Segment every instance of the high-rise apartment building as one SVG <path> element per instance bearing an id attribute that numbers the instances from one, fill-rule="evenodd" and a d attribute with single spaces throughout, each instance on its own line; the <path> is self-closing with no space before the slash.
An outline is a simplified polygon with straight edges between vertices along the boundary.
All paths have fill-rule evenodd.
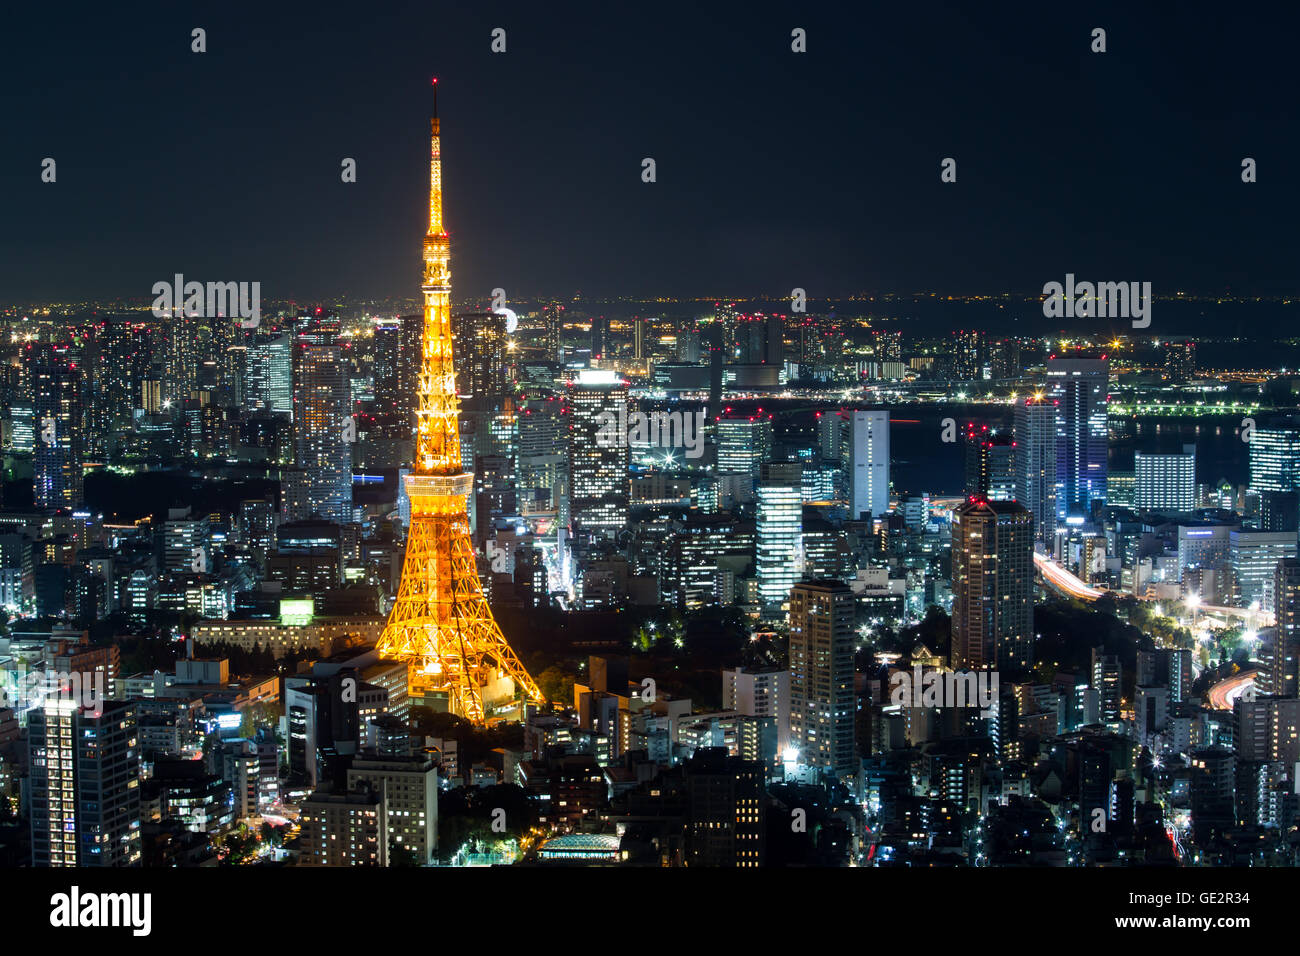
<path id="1" fill-rule="evenodd" d="M 854 658 L 856 642 L 854 628 L 855 604 L 852 590 L 842 582 L 802 581 L 790 591 L 789 652 L 791 711 L 791 744 L 798 752 L 796 762 L 843 777 L 857 771 L 856 730 L 856 700 L 854 690 Z"/>
<path id="2" fill-rule="evenodd" d="M 1033 515 L 1020 503 L 975 498 L 958 507 L 952 515 L 952 664 L 955 669 L 1011 668 L 1024 669 L 1033 664 L 1032 600 L 1033 590 Z"/>
<path id="3" fill-rule="evenodd" d="M 50 698 L 28 714 L 28 749 L 31 771 L 31 802 L 30 811 L 33 865 L 39 867 L 112 867 L 141 865 L 140 755 L 137 734 L 137 712 L 135 703 L 108 699 L 97 704 L 98 709 L 83 707 L 79 701 L 66 696 Z"/>
<path id="4" fill-rule="evenodd" d="M 1120 727 L 1122 701 L 1122 666 L 1117 655 L 1105 653 L 1103 646 L 1092 649 L 1090 684 L 1096 694 L 1099 721 L 1115 730 Z"/>
<path id="5" fill-rule="evenodd" d="M 382 799 L 387 822 L 390 854 L 400 849 L 411 852 L 417 865 L 432 864 L 437 842 L 437 806 L 438 776 L 436 764 L 425 755 L 413 756 L 357 756 L 347 772 L 348 791 L 358 791 L 367 786 Z"/>
<path id="6" fill-rule="evenodd" d="M 1030 397 L 1017 399 L 1014 425 L 1015 447 L 1015 497 L 1033 516 L 1036 538 L 1049 543 L 1054 539 L 1057 523 L 1057 419 L 1058 405 L 1055 400 Z"/>
<path id="7" fill-rule="evenodd" d="M 684 767 L 684 787 L 686 795 L 687 815 L 685 840 L 687 865 L 709 867 L 758 867 L 764 864 L 766 837 L 766 772 L 762 763 L 731 756 L 721 747 L 700 747 Z"/>
<path id="8" fill-rule="evenodd" d="M 724 711 L 733 711 L 746 716 L 776 718 L 778 747 L 782 752 L 790 746 L 790 670 L 772 667 L 755 669 L 740 667 L 723 671 L 722 707 Z"/>
<path id="9" fill-rule="evenodd" d="M 1164 377 L 1171 382 L 1186 382 L 1194 376 L 1196 368 L 1195 343 L 1190 341 L 1183 342 L 1166 342 L 1165 347 L 1165 364 Z"/>
<path id="10" fill-rule="evenodd" d="M 1014 440 L 1010 434 L 992 431 L 986 425 L 979 428 L 971 425 L 966 434 L 965 457 L 965 491 L 968 496 L 979 496 L 995 500 L 1015 500 Z"/>
<path id="11" fill-rule="evenodd" d="M 42 346 L 31 348 L 28 354 L 30 383 L 33 406 L 33 492 L 36 506 L 43 509 L 72 508 L 83 500 L 83 477 L 82 468 L 84 411 L 81 390 L 82 376 L 77 354 L 66 346 Z"/>
<path id="12" fill-rule="evenodd" d="M 1272 642 L 1266 645 L 1263 654 L 1265 665 L 1257 680 L 1260 692 L 1276 696 L 1292 698 L 1300 696 L 1300 603 L 1300 558 L 1283 558 L 1276 566 L 1274 587 L 1275 615 L 1276 625 Z"/>
<path id="13" fill-rule="evenodd" d="M 300 818 L 301 828 L 302 866 L 387 866 L 389 837 L 388 819 L 383 798 L 370 788 L 355 792 L 343 793 L 314 792 L 301 805 Z"/>

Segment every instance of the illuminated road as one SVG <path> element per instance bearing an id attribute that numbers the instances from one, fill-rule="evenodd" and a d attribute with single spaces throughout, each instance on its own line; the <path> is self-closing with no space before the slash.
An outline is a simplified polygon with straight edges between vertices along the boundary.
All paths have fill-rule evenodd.
<path id="1" fill-rule="evenodd" d="M 1231 711 L 1234 702 L 1248 686 L 1253 686 L 1257 671 L 1249 670 L 1222 681 L 1210 688 L 1208 695 L 1209 706 L 1214 710 Z"/>
<path id="2" fill-rule="evenodd" d="M 1105 591 L 1087 585 L 1079 578 L 1044 555 L 1034 551 L 1034 558 L 1037 569 L 1042 577 L 1055 588 L 1081 600 L 1096 601 Z"/>
<path id="3" fill-rule="evenodd" d="M 1079 578 L 1044 555 L 1035 551 L 1034 556 L 1037 572 L 1050 584 L 1058 590 L 1081 600 L 1094 601 L 1109 591 L 1087 585 Z M 1262 610 L 1201 604 L 1198 609 L 1199 613 L 1206 613 L 1252 620 L 1257 627 L 1272 626 L 1274 614 Z M 1144 601 L 1155 601 L 1157 598 L 1139 597 Z M 1128 596 L 1123 592 L 1113 592 L 1117 597 Z"/>

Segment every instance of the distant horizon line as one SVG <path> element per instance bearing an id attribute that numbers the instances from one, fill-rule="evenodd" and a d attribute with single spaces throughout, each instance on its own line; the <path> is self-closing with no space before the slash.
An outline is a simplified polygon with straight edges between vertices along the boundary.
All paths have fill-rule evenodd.
<path id="1" fill-rule="evenodd" d="M 616 294 L 586 295 L 579 291 L 563 294 L 513 294 L 508 301 L 543 306 L 547 304 L 624 303 L 665 304 L 790 303 L 790 294 L 704 295 L 685 296 Z M 808 307 L 815 303 L 926 302 L 938 303 L 948 301 L 961 303 L 1011 301 L 1028 303 L 1043 302 L 1047 297 L 1041 292 L 951 292 L 929 291 L 889 292 L 863 292 L 825 296 L 809 295 L 806 300 Z M 92 308 L 109 306 L 148 311 L 153 300 L 151 295 L 127 296 L 99 295 L 85 298 L 12 300 L 0 304 L 0 314 L 34 308 L 51 309 Z M 1164 302 L 1300 305 L 1300 294 L 1224 294 L 1178 291 L 1164 294 L 1152 293 L 1153 300 Z M 343 293 L 323 296 L 265 296 L 262 301 L 267 305 L 296 308 L 341 303 L 353 305 L 370 302 L 423 304 L 419 295 L 383 296 Z M 458 296 L 454 301 L 466 307 L 480 300 Z M 493 294 L 485 292 L 481 301 L 490 302 Z M 817 310 L 805 309 L 814 315 Z"/>

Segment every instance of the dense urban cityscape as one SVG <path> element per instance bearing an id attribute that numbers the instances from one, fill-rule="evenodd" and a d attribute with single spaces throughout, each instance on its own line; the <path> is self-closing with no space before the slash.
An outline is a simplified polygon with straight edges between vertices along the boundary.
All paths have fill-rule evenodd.
<path id="1" fill-rule="evenodd" d="M 684 59 L 628 109 L 586 22 L 574 35 L 521 10 L 502 28 L 460 9 L 333 23 L 329 4 L 302 25 L 320 62 L 346 64 L 315 94 L 277 45 L 297 24 L 284 12 L 215 12 L 207 27 L 142 20 L 140 42 L 167 45 L 145 76 L 106 76 L 105 88 L 215 117 L 208 139 L 238 138 L 273 117 L 258 141 L 175 157 L 168 135 L 122 177 L 134 100 L 107 94 L 57 114 L 107 55 L 79 36 L 65 57 L 75 77 L 7 113 L 23 139 L 0 177 L 16 225 L 0 234 L 0 856 L 55 929 L 110 927 L 149 937 L 156 919 L 191 922 L 199 870 L 237 872 L 258 920 L 302 907 L 331 926 L 318 894 L 363 890 L 399 909 L 486 877 L 577 899 L 580 879 L 675 869 L 817 870 L 840 893 L 856 878 L 875 904 L 966 894 L 958 916 L 1000 899 L 1047 900 L 1035 871 L 1110 928 L 1249 928 L 1275 880 L 1262 870 L 1300 866 L 1300 351 L 1287 204 L 1297 201 L 1281 141 L 1239 146 L 1266 113 L 1215 98 L 1231 148 L 1182 166 L 1160 153 L 1213 78 L 1160 85 L 1178 58 L 1145 11 L 1116 13 L 1101 28 L 1059 12 L 977 26 L 948 4 L 931 25 L 901 10 L 848 18 L 891 39 L 878 68 L 904 92 L 839 133 L 833 103 L 858 95 L 852 34 L 823 12 L 806 29 L 760 3 L 726 38 L 774 77 L 764 105 L 729 56 L 669 45 L 670 25 L 609 17 L 628 32 L 626 65 Z M 1073 149 L 1026 176 L 1023 135 L 1054 95 L 1110 102 L 1116 138 L 1156 125 L 1158 146 L 1123 170 Z M 966 41 L 997 31 L 1067 48 L 1074 74 L 1024 85 L 1020 59 Z M 25 10 L 11 66 L 55 55 L 49 20 Z M 769 112 L 811 128 L 728 167 Z M 540 60 L 563 91 L 534 116 L 510 117 Z M 1273 75 L 1239 23 L 1223 20 L 1226 61 Z M 166 197 L 204 197 L 193 219 L 173 224 Z M 1059 226 L 1082 202 L 1121 211 Z M 59 137 L 80 123 L 102 157 Z M 670 111 L 696 95 L 713 121 Z M 301 879 L 265 890 L 255 881 L 288 869 Z M 1143 162 L 1168 165 L 1168 182 L 1144 180 Z M 932 86 L 903 87 L 941 62 Z M 1155 52 L 1134 67 L 1135 37 Z"/>
<path id="2" fill-rule="evenodd" d="M 415 493 L 433 383 L 428 315 L 340 302 L 305 308 L 267 303 L 253 322 L 200 302 L 217 284 L 192 283 L 194 301 L 101 309 L 75 303 L 3 314 L 5 502 L 0 518 L 0 598 L 7 621 L 0 649 L 0 839 L 8 866 L 374 865 L 910 866 L 1295 865 L 1296 766 L 1300 763 L 1300 422 L 1292 415 L 1299 374 L 1284 367 L 1209 368 L 1205 359 L 1231 343 L 1127 334 L 1036 338 L 975 330 L 913 335 L 906 301 L 859 301 L 759 311 L 747 302 L 462 302 L 451 316 L 456 444 L 471 581 L 461 581 L 437 542 L 419 547 L 457 589 L 480 590 L 506 638 L 471 691 L 428 675 L 441 659 L 393 637 L 404 563 L 427 492 Z M 1047 300 L 1007 297 L 1002 306 L 1029 317 Z M 460 597 L 460 651 L 476 640 Z"/>

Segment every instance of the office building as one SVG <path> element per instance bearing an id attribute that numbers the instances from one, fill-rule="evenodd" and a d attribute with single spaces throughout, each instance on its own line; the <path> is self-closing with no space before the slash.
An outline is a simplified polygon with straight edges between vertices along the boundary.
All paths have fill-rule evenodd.
<path id="1" fill-rule="evenodd" d="M 614 537 L 627 523 L 629 492 L 628 480 L 629 446 L 624 430 L 628 407 L 628 383 L 614 372 L 605 370 L 583 370 L 569 383 L 567 394 L 568 433 L 567 444 L 569 479 L 569 517 L 576 534 L 588 534 Z"/>
<path id="2" fill-rule="evenodd" d="M 780 617 L 799 572 L 803 506 L 800 488 L 796 485 L 765 482 L 759 486 L 756 525 L 756 568 L 759 596 L 765 615 Z"/>
<path id="3" fill-rule="evenodd" d="M 850 517 L 856 519 L 868 514 L 873 517 L 879 517 L 889 510 L 890 482 L 889 457 L 890 453 L 889 410 L 853 410 L 850 415 L 849 430 L 850 453 L 849 472 Z"/>
<path id="4" fill-rule="evenodd" d="M 1239 531 L 1232 529 L 1229 533 L 1230 563 L 1233 581 L 1233 603 L 1241 607 L 1250 607 L 1257 604 L 1268 614 L 1274 611 L 1274 591 L 1278 564 L 1284 559 L 1297 557 L 1297 535 L 1293 532 Z"/>
<path id="5" fill-rule="evenodd" d="M 1059 521 L 1069 517 L 1090 518 L 1094 501 L 1105 501 L 1107 482 L 1108 421 L 1107 416 L 1109 366 L 1106 359 L 1051 357 L 1046 370 L 1049 395 L 1057 404 L 1057 513 Z"/>
<path id="6" fill-rule="evenodd" d="M 1256 427 L 1249 442 L 1250 478 L 1250 490 L 1261 493 L 1270 491 L 1288 492 L 1300 489 L 1300 427 L 1288 420 Z"/>
<path id="7" fill-rule="evenodd" d="M 489 399 L 503 396 L 507 389 L 507 345 L 506 316 L 501 313 L 487 311 L 455 314 L 452 320 L 454 354 L 456 358 L 456 387 L 461 398 Z"/>
<path id="8" fill-rule="evenodd" d="M 762 464 L 771 458 L 773 437 L 772 418 L 771 414 L 759 414 L 740 416 L 725 414 L 715 425 L 717 440 L 717 469 L 718 473 L 747 475 L 751 480 L 758 478 Z"/>
<path id="9" fill-rule="evenodd" d="M 351 396 L 348 375 L 341 349 L 331 331 L 323 327 L 299 334 L 293 345 L 293 420 L 295 457 L 294 490 L 286 488 L 284 516 L 288 522 L 317 516 L 342 524 L 352 522 L 352 444 L 355 440 L 355 422 L 351 417 Z"/>
<path id="10" fill-rule="evenodd" d="M 1133 505 L 1137 510 L 1170 513 L 1191 512 L 1197 507 L 1195 473 L 1195 445 L 1186 445 L 1182 453 L 1170 454 L 1135 453 L 1135 484 Z"/>

